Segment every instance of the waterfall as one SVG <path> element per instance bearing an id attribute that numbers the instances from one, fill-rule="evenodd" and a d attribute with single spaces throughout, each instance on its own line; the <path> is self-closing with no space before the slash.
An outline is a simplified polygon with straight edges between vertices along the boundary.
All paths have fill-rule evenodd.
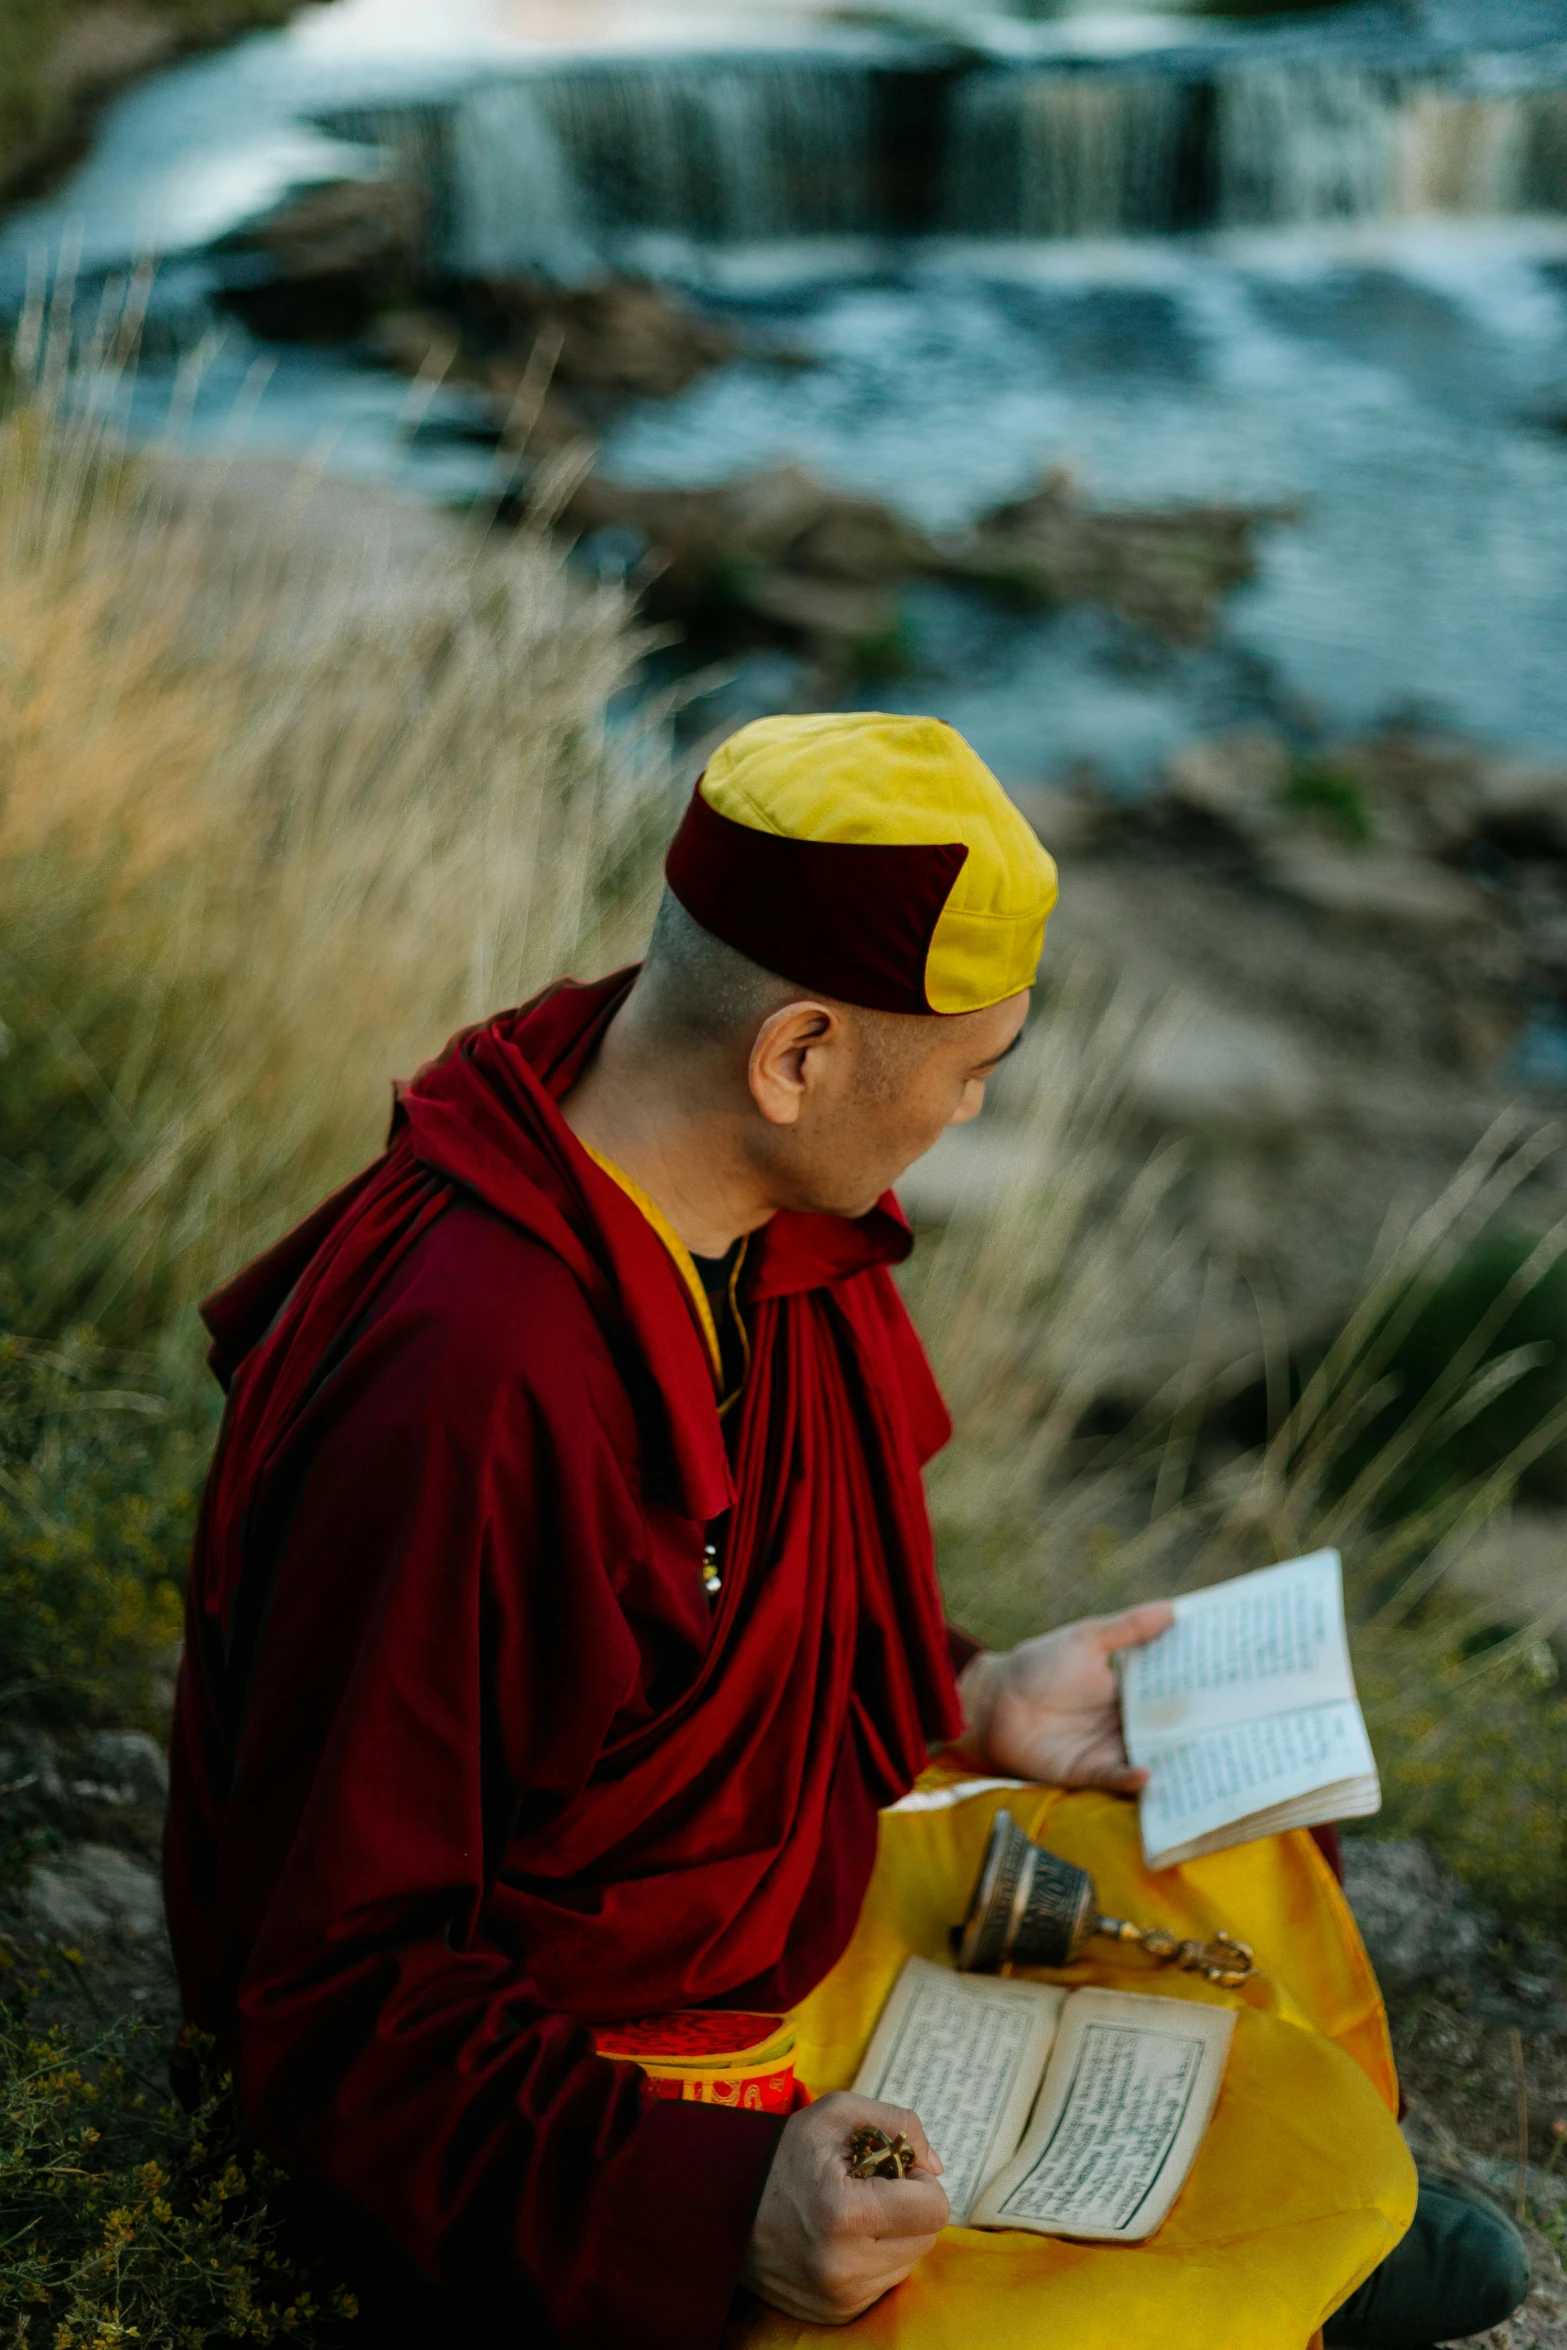
<path id="1" fill-rule="evenodd" d="M 1181 226 L 1184 196 L 1182 162 L 1193 111 L 1191 88 L 1176 79 L 1057 73 L 985 73 L 959 88 L 954 110 L 944 224 L 950 230 L 1014 236 L 1105 235 Z"/>
<path id="2" fill-rule="evenodd" d="M 1417 91 L 1406 101 L 1399 125 L 1396 162 L 1395 209 L 1408 214 L 1441 211 L 1502 214 L 1520 209 L 1524 204 L 1530 143 L 1528 115 L 1516 100 L 1477 98 L 1441 91 Z"/>
<path id="3" fill-rule="evenodd" d="M 576 164 L 559 134 L 538 82 L 519 79 L 496 82 L 468 97 L 456 112 L 450 131 L 450 221 L 447 256 L 457 274 L 500 277 L 532 267 L 565 280 L 592 273 L 598 254 Z"/>
<path id="4" fill-rule="evenodd" d="M 1551 90 L 1538 93 L 1529 102 L 1529 144 L 1525 196 L 1530 208 L 1567 213 L 1567 91 Z"/>
<path id="5" fill-rule="evenodd" d="M 1445 211 L 1474 214 L 1567 209 L 1567 93 L 1554 89 L 1484 93 L 1340 57 L 1295 58 L 1217 63 L 1204 78 L 1072 70 L 983 72 L 960 84 L 953 105 L 942 224 L 955 233 L 1053 237 L 1174 230 L 1192 226 L 1290 225 Z"/>
<path id="6" fill-rule="evenodd" d="M 1324 62 L 1238 66 L 1218 78 L 1213 132 L 1217 215 L 1224 225 L 1295 223 L 1378 216 L 1393 210 L 1399 148 L 1399 95 L 1386 77 L 1349 62 Z"/>
<path id="7" fill-rule="evenodd" d="M 863 68 L 761 58 L 748 62 L 686 60 L 521 76 L 493 82 L 458 103 L 452 130 L 452 260 L 461 269 L 499 273 L 535 264 L 571 274 L 629 232 L 656 231 L 727 242 L 866 231 L 881 212 L 879 77 Z"/>
<path id="8" fill-rule="evenodd" d="M 1178 67 L 986 66 L 788 53 L 598 59 L 488 79 L 442 108 L 361 110 L 323 118 L 329 128 L 389 145 L 430 190 L 431 248 L 459 273 L 500 275 L 537 268 L 568 279 L 645 262 L 659 236 L 713 244 L 920 232 L 1049 239 L 1389 218 L 1430 213 L 1567 212 L 1567 87 L 1468 83 L 1444 68 L 1295 50 L 1289 56 L 1219 53 Z"/>
<path id="9" fill-rule="evenodd" d="M 1335 62 L 1235 69 L 1218 83 L 1215 129 L 1217 214 L 1223 224 L 1290 223 L 1445 212 L 1472 215 L 1567 209 L 1567 101 L 1559 90 L 1480 93 Z"/>

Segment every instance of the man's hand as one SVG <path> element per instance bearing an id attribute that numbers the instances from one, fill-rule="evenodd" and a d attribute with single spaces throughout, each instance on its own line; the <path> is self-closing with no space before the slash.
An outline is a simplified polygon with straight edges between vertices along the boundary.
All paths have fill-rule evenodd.
<path id="1" fill-rule="evenodd" d="M 961 1750 L 982 1767 L 1008 1775 L 1064 1787 L 1098 1787 L 1131 1794 L 1144 1784 L 1148 1773 L 1129 1768 L 1122 1735 L 1118 1690 L 1110 1660 L 1115 1651 L 1147 1643 L 1168 1628 L 1174 1614 L 1168 1602 L 1152 1602 L 1106 1617 L 1092 1618 L 1025 1642 L 1009 1652 L 979 1654 L 964 1668 L 959 1685 L 967 1721 Z"/>
<path id="2" fill-rule="evenodd" d="M 948 2201 L 936 2179 L 941 2167 L 915 2113 L 848 2093 L 832 2093 L 791 2117 L 784 2128 L 758 2209 L 741 2275 L 742 2282 L 762 2300 L 794 2319 L 811 2324 L 847 2324 L 906 2277 L 948 2221 Z M 876 2125 L 890 2137 L 903 2131 L 915 2149 L 916 2165 L 903 2180 L 851 2179 L 845 2149 L 854 2128 Z"/>

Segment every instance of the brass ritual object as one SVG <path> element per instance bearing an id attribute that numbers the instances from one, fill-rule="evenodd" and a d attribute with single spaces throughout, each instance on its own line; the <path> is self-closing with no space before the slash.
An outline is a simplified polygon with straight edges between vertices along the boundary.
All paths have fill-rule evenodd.
<path id="1" fill-rule="evenodd" d="M 1143 1927 L 1099 1913 L 1092 1880 L 1088 1873 L 1031 1841 L 1006 1807 L 997 1812 L 965 1921 L 954 1933 L 958 1970 L 991 1972 L 1012 1964 L 1049 1968 L 1064 1968 L 1083 1956 L 1089 1943 L 1098 1937 L 1138 1945 L 1154 1959 L 1227 1988 L 1240 1987 L 1255 1971 L 1251 1947 L 1223 1930 L 1207 1943 L 1181 1939 L 1160 1926 Z"/>
<path id="2" fill-rule="evenodd" d="M 860 2179 L 879 2177 L 902 2180 L 915 2162 L 915 2150 L 902 2132 L 890 2137 L 877 2126 L 866 2125 L 854 2129 L 847 2142 L 850 2177 Z"/>

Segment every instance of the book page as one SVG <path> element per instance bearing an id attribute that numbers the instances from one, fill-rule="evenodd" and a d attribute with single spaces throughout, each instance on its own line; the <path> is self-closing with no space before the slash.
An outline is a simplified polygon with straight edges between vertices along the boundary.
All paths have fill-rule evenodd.
<path id="1" fill-rule="evenodd" d="M 1140 2242 L 1155 2232 L 1184 2184 L 1211 2117 L 1234 2028 L 1233 2011 L 1200 2002 L 1084 1989 L 1070 1996 L 1034 2114 L 1022 2146 L 974 2211 L 975 2225 L 1019 2227 L 1096 2240 Z"/>
<path id="2" fill-rule="evenodd" d="M 1175 1623 L 1155 1641 L 1125 1654 L 1121 1676 L 1126 1744 L 1133 1763 L 1146 1767 L 1158 1749 L 1228 1724 L 1354 1698 L 1345 1624 L 1340 1561 L 1336 1551 L 1324 1551 L 1175 1599 Z"/>
<path id="3" fill-rule="evenodd" d="M 1247 1841 L 1329 1821 L 1339 1823 L 1375 1814 L 1381 1807 L 1381 1790 L 1376 1776 L 1362 1776 L 1316 1788 L 1309 1794 L 1226 1822 L 1223 1828 L 1173 1846 L 1156 1848 L 1152 1867 L 1168 1868 Z"/>
<path id="4" fill-rule="evenodd" d="M 1141 1797 L 1141 1823 L 1146 1860 L 1154 1867 L 1174 1848 L 1339 1782 L 1368 1778 L 1376 1789 L 1376 1766 L 1359 1706 L 1352 1700 L 1210 1730 L 1177 1746 L 1157 1748 L 1151 1758 L 1152 1776 Z"/>
<path id="5" fill-rule="evenodd" d="M 913 2109 L 945 2167 L 942 2182 L 950 2200 L 952 2224 L 966 2224 L 971 2207 L 984 2186 L 1015 2150 L 1035 2097 L 1067 1993 L 1054 1987 L 963 1973 L 912 1957 L 904 1965 L 854 2084 L 856 2093 Z"/>

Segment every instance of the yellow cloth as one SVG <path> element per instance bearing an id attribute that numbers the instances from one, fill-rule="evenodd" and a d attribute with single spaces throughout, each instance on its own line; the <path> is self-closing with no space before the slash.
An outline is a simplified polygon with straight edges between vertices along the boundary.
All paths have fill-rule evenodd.
<path id="1" fill-rule="evenodd" d="M 1228 2003 L 1241 2012 L 1217 2112 L 1187 2184 L 1157 2236 L 1138 2247 L 1079 2244 L 1018 2231 L 947 2230 L 908 2280 L 843 2334 L 760 2310 L 735 2329 L 746 2350 L 798 2350 L 850 2340 L 868 2350 L 1129 2350 L 1152 2343 L 1178 2350 L 1304 2350 L 1318 2327 L 1399 2241 L 1413 2216 L 1416 2178 L 1396 2122 L 1396 2083 L 1380 1996 L 1344 1898 L 1311 1838 L 1298 1831 L 1151 1876 L 1142 1865 L 1134 1805 L 1109 1796 L 1033 1789 L 980 1793 L 951 1805 L 884 1814 L 877 1869 L 849 1952 L 794 2015 L 797 2073 L 815 2093 L 851 2086 L 876 2019 L 907 1954 L 950 1961 L 948 1929 L 963 1913 L 996 1807 L 1007 1803 L 1028 1833 L 1091 1872 L 1102 1909 L 1201 1938 L 1226 1925 L 1253 1944 L 1263 1974 L 1235 1993 L 1204 1984 L 1114 1945 L 1053 1979 Z M 934 1773 L 921 1793 L 951 1791 Z"/>
<path id="2" fill-rule="evenodd" d="M 674 1263 L 696 1311 L 716 1380 L 722 1377 L 722 1352 L 712 1310 L 694 1259 L 660 1208 L 622 1168 L 578 1137 L 581 1147 L 600 1169 L 624 1192 L 659 1236 Z"/>
<path id="3" fill-rule="evenodd" d="M 716 750 L 700 782 L 701 795 L 717 813 L 742 826 L 796 840 L 889 848 L 963 843 L 969 852 L 936 922 L 926 959 L 925 994 L 934 1012 L 950 1015 L 981 1009 L 1032 987 L 1058 883 L 1055 865 L 994 775 L 953 728 L 934 718 L 873 713 L 778 715 L 741 728 Z"/>

